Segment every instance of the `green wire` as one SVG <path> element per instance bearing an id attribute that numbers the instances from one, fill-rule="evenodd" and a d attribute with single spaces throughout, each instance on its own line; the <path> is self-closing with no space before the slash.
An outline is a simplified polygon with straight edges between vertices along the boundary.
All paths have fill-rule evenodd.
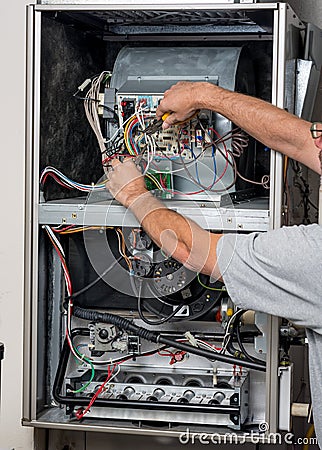
<path id="1" fill-rule="evenodd" d="M 109 73 L 107 74 L 106 75 L 104 79 L 103 78 L 103 83 L 105 83 L 110 77 L 111 79 L 111 74 Z"/>
<path id="2" fill-rule="evenodd" d="M 226 289 L 222 288 L 215 288 L 207 286 L 201 282 L 200 277 L 198 272 L 197 277 L 197 279 L 200 285 L 206 289 L 212 290 L 215 291 L 226 292 Z"/>
<path id="3" fill-rule="evenodd" d="M 164 258 L 168 259 L 169 257 L 169 255 L 165 254 L 161 248 L 160 250 L 161 254 Z"/>
<path id="4" fill-rule="evenodd" d="M 70 392 L 75 393 L 79 393 L 84 391 L 89 385 L 93 380 L 95 375 L 95 370 L 94 366 L 90 360 L 82 354 L 75 348 L 75 350 L 82 359 L 90 365 L 91 369 L 91 375 L 90 380 L 86 383 L 80 388 L 76 390 L 70 390 Z"/>

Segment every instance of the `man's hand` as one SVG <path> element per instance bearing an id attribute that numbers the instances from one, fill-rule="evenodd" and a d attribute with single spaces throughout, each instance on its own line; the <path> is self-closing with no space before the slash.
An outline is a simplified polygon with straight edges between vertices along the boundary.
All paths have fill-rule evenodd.
<path id="1" fill-rule="evenodd" d="M 193 116 L 202 106 L 201 98 L 203 90 L 206 89 L 209 83 L 201 82 L 191 82 L 181 81 L 174 85 L 164 93 L 164 97 L 159 106 L 156 112 L 157 119 L 161 119 L 165 113 L 170 112 L 170 114 L 163 123 L 163 129 L 166 129 L 175 124 L 186 120 Z"/>
<path id="2" fill-rule="evenodd" d="M 132 158 L 126 158 L 122 163 L 118 159 L 114 159 L 108 172 L 106 187 L 117 200 L 126 207 L 128 207 L 140 196 L 148 192 L 145 185 L 144 178 L 136 166 Z"/>

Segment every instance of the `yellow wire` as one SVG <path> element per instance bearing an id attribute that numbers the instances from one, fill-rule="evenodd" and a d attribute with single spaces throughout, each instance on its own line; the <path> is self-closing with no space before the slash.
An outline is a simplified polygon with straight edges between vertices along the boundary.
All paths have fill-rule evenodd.
<path id="1" fill-rule="evenodd" d="M 207 286 L 201 282 L 200 277 L 198 272 L 197 277 L 197 279 L 200 285 L 205 288 L 210 290 L 217 291 L 226 292 L 226 289 L 219 288 L 215 288 Z"/>
<path id="2" fill-rule="evenodd" d="M 62 231 L 56 231 L 60 234 L 71 234 L 84 231 L 93 230 L 112 229 L 114 228 L 112 227 L 93 226 L 87 226 L 89 227 L 84 227 L 72 228 L 68 230 Z"/>
<path id="3" fill-rule="evenodd" d="M 134 117 L 129 121 L 128 121 L 125 127 L 124 132 L 124 141 L 128 151 L 129 151 L 130 155 L 135 155 L 135 153 L 132 148 L 129 144 L 128 130 L 130 125 L 133 121 L 136 118 Z"/>
<path id="4" fill-rule="evenodd" d="M 313 435 L 315 430 L 314 429 L 314 424 L 312 424 L 309 428 L 306 434 L 305 439 L 309 440 L 307 441 L 309 442 Z M 304 444 L 303 446 L 303 450 L 309 450 L 310 445 L 308 444 Z"/>
<path id="5" fill-rule="evenodd" d="M 126 254 L 125 240 L 124 237 L 123 232 L 120 230 L 122 229 L 117 228 L 116 230 L 120 237 L 121 241 L 121 247 L 120 252 L 123 257 L 125 260 L 130 270 L 134 269 L 131 261 Z"/>
<path id="6" fill-rule="evenodd" d="M 147 173 L 147 174 L 144 175 L 151 180 L 158 188 L 158 189 L 163 190 L 164 190 L 162 186 L 156 178 L 152 175 Z"/>
<path id="7" fill-rule="evenodd" d="M 127 264 L 130 270 L 132 270 L 133 266 L 131 261 L 126 254 L 126 248 L 124 235 L 122 231 L 118 228 L 116 228 L 109 226 L 101 227 L 103 226 L 89 226 L 87 227 L 80 227 L 60 232 L 58 233 L 61 234 L 71 234 L 80 232 L 84 231 L 93 230 L 110 229 L 115 229 L 118 235 L 120 238 L 121 243 L 120 250 L 121 256 L 123 257 Z"/>

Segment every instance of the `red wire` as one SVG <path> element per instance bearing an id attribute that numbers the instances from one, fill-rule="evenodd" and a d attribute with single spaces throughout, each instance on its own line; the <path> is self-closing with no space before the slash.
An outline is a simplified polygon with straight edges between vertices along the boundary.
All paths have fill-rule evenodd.
<path id="1" fill-rule="evenodd" d="M 138 123 L 138 119 L 136 117 L 130 124 L 128 130 L 128 134 L 133 150 L 134 150 L 136 154 L 137 152 L 134 139 L 133 138 L 133 132 L 131 137 L 130 133 L 134 126 L 134 125 Z"/>
<path id="2" fill-rule="evenodd" d="M 123 154 L 117 153 L 113 155 L 104 159 L 103 161 L 102 159 L 102 164 L 104 164 L 120 156 L 123 156 L 127 158 L 135 158 L 138 156 L 136 155 L 132 155 L 121 153 Z"/>
<path id="3" fill-rule="evenodd" d="M 214 185 L 220 181 L 223 177 L 227 170 L 228 166 L 228 158 L 229 156 L 226 144 L 224 141 L 222 143 L 224 148 L 226 157 L 226 161 L 224 170 L 220 176 L 215 182 Z M 221 139 L 221 135 L 214 129 L 213 128 L 209 128 L 209 130 L 213 132 L 217 137 L 217 138 Z"/>
<path id="4" fill-rule="evenodd" d="M 71 281 L 68 269 L 64 258 L 59 249 L 56 245 L 54 241 L 52 239 L 50 235 L 48 235 L 58 255 L 64 270 L 64 274 L 66 281 L 68 289 L 68 294 L 69 296 L 72 295 L 72 288 Z"/>
<path id="5" fill-rule="evenodd" d="M 163 179 L 162 174 L 160 174 L 160 182 L 162 187 L 165 188 L 166 188 L 166 182 L 165 184 L 166 177 L 166 175 Z"/>
<path id="6" fill-rule="evenodd" d="M 222 179 L 226 172 L 228 167 L 228 156 L 229 156 L 227 148 L 225 142 L 222 142 L 225 151 L 226 157 L 226 161 L 224 169 L 222 173 L 213 184 L 209 185 L 208 188 L 210 189 Z M 205 192 L 206 189 L 202 189 L 198 191 L 186 193 L 179 192 L 177 191 L 173 191 L 166 189 L 165 188 L 166 191 L 171 192 L 174 194 L 181 195 L 193 195 Z M 217 138 L 221 139 L 221 135 L 214 129 L 213 128 L 209 128 L 209 130 L 214 132 L 213 133 L 217 136 Z M 183 128 L 179 131 L 182 133 Z M 183 149 L 182 149 L 180 153 L 182 153 Z M 186 134 L 185 137 L 187 137 Z"/>
<path id="7" fill-rule="evenodd" d="M 81 420 L 90 409 L 91 407 L 94 403 L 99 395 L 102 391 L 114 372 L 115 368 L 120 362 L 118 363 L 113 365 L 112 371 L 108 365 L 108 375 L 107 377 L 96 392 L 85 409 L 79 409 L 76 413 L 76 419 Z"/>
<path id="8" fill-rule="evenodd" d="M 163 352 L 159 351 L 158 350 L 158 355 L 161 356 L 169 356 L 173 357 L 175 354 L 172 352 L 168 350 L 164 350 Z"/>
<path id="9" fill-rule="evenodd" d="M 52 227 L 52 231 L 54 231 L 54 232 L 59 234 L 59 233 L 70 229 L 74 227 L 76 225 L 72 224 L 74 225 L 70 225 L 63 228 L 61 228 L 58 230 L 57 230 L 53 228 Z"/>
<path id="10" fill-rule="evenodd" d="M 47 173 L 46 173 L 41 181 L 41 184 L 44 185 L 48 176 L 52 177 L 56 182 L 62 186 L 67 188 L 69 189 L 73 189 L 73 188 L 66 184 L 57 177 L 58 176 L 50 172 L 49 172 Z"/>

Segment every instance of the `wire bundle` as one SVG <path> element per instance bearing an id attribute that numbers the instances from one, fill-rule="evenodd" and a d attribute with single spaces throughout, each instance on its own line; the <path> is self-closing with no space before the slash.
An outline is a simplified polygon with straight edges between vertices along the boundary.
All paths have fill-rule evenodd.
<path id="1" fill-rule="evenodd" d="M 59 241 L 55 235 L 53 231 L 48 225 L 44 225 L 43 227 L 47 234 L 60 260 L 64 275 L 65 283 L 68 296 L 70 299 L 68 303 L 67 313 L 66 332 L 66 338 L 71 351 L 76 359 L 82 362 L 85 361 L 90 364 L 88 359 L 81 355 L 79 351 L 74 348 L 71 337 L 71 321 L 73 305 L 71 298 L 72 298 L 72 287 L 71 278 L 67 267 L 65 253 Z"/>
<path id="2" fill-rule="evenodd" d="M 52 178 L 60 185 L 68 189 L 75 189 L 84 192 L 101 191 L 105 190 L 105 183 L 101 183 L 96 185 L 92 184 L 90 185 L 79 183 L 70 179 L 65 175 L 57 169 L 51 166 L 47 166 L 42 172 L 40 178 L 40 183 L 43 187 L 48 177 Z"/>
<path id="3" fill-rule="evenodd" d="M 100 101 L 99 96 L 101 84 L 104 83 L 110 78 L 111 74 L 109 71 L 104 71 L 92 80 L 91 85 L 85 96 L 84 103 L 84 107 L 87 119 L 96 136 L 99 146 L 101 152 L 103 155 L 106 149 L 105 140 L 102 133 L 100 121 L 98 112 L 99 106 Z"/>
<path id="4" fill-rule="evenodd" d="M 248 146 L 248 136 L 238 128 L 233 129 L 222 136 L 213 128 L 204 126 L 198 117 L 187 124 L 178 125 L 177 148 L 174 148 L 174 138 L 170 149 L 165 146 L 160 147 L 158 142 L 160 135 L 152 135 L 145 133 L 146 126 L 155 118 L 140 102 L 135 107 L 135 112 L 123 122 L 109 138 L 104 138 L 99 115 L 99 108 L 109 108 L 100 102 L 100 95 L 101 85 L 105 86 L 111 75 L 109 71 L 104 71 L 98 75 L 86 81 L 79 87 L 75 96 L 84 100 L 84 106 L 87 119 L 96 136 L 100 149 L 103 169 L 107 175 L 111 160 L 122 155 L 140 159 L 144 166 L 144 174 L 150 179 L 158 190 L 172 193 L 176 193 L 163 181 L 162 174 L 171 174 L 184 171 L 190 180 L 201 189 L 193 192 L 177 193 L 189 196 L 205 192 L 222 192 L 228 190 L 235 184 L 238 177 L 249 183 L 269 188 L 269 176 L 265 174 L 260 181 L 250 180 L 240 173 L 237 168 L 236 159 L 241 157 Z M 69 189 L 75 189 L 85 192 L 105 189 L 105 184 L 91 185 L 82 184 L 71 180 L 55 168 L 50 166 L 45 168 L 41 175 L 40 184 L 44 184 L 48 176 L 52 177 L 60 185 Z M 207 186 L 201 182 L 198 167 L 198 163 L 202 161 L 210 147 L 213 170 L 213 179 Z M 173 170 L 170 164 L 169 170 L 163 171 L 153 161 L 161 159 L 176 160 L 182 167 Z M 219 186 L 219 183 L 225 176 L 230 165 L 233 172 L 233 178 L 229 185 Z M 217 173 L 217 153 L 224 158 L 225 163 L 221 173 Z M 91 85 L 84 97 L 78 97 L 77 93 L 83 91 L 88 84 Z M 195 169 L 195 176 L 189 169 L 190 165 Z M 197 134 L 197 127 L 202 133 Z M 198 144 L 194 147 L 193 140 Z"/>
<path id="5" fill-rule="evenodd" d="M 107 383 L 112 381 L 112 379 L 116 377 L 120 371 L 119 363 L 113 365 L 112 368 L 108 364 L 108 374 L 106 378 L 102 384 L 98 388 L 86 407 L 85 409 L 81 408 L 77 411 L 76 412 L 76 417 L 79 421 L 80 420 L 87 414 L 95 401 L 98 397 L 103 391 Z M 117 366 L 118 370 L 114 373 L 114 371 Z"/>
<path id="6" fill-rule="evenodd" d="M 205 129 L 200 120 L 199 125 L 207 138 L 204 139 L 202 153 L 204 153 L 207 148 L 212 147 L 212 157 L 215 165 L 215 156 L 216 152 L 219 152 L 225 160 L 225 166 L 222 173 L 218 178 L 216 175 L 216 170 L 214 170 L 214 180 L 212 185 L 207 186 L 203 185 L 200 181 L 194 177 L 188 169 L 184 160 L 181 156 L 181 161 L 185 171 L 191 180 L 205 191 L 214 192 L 221 192 L 230 189 L 236 182 L 238 177 L 249 183 L 262 186 L 266 189 L 269 189 L 269 175 L 264 175 L 260 182 L 249 179 L 240 174 L 237 168 L 236 158 L 241 157 L 248 144 L 248 137 L 241 129 L 236 128 L 228 132 L 221 137 L 216 130 L 212 128 Z M 215 189 L 212 187 L 221 180 L 227 170 L 229 164 L 232 168 L 233 172 L 233 181 L 222 188 Z M 228 149 L 227 145 L 227 141 L 231 141 L 231 149 Z"/>
<path id="7" fill-rule="evenodd" d="M 73 310 L 73 295 L 71 278 L 66 261 L 65 253 L 61 244 L 55 235 L 55 233 L 62 234 L 66 234 L 97 229 L 101 230 L 103 228 L 90 226 L 86 227 L 76 227 L 72 226 L 62 227 L 61 226 L 52 228 L 45 224 L 43 227 L 47 234 L 60 260 L 64 275 L 66 289 L 68 297 L 66 330 L 66 338 L 72 353 L 77 360 L 88 363 L 93 371 L 92 360 L 79 352 L 79 350 L 74 347 L 71 337 L 71 321 Z M 126 252 L 124 235 L 120 229 L 116 229 L 119 243 L 119 247 L 120 253 L 125 260 L 131 272 L 132 269 L 132 263 L 125 253 Z M 113 227 L 104 227 L 108 229 Z"/>
<path id="8" fill-rule="evenodd" d="M 243 315 L 246 311 L 239 308 L 231 317 L 228 322 L 226 326 L 225 333 L 222 344 L 222 348 L 220 353 L 223 354 L 227 351 L 235 357 L 262 365 L 266 365 L 263 361 L 252 356 L 248 353 L 242 341 L 240 330 L 240 320 Z M 239 349 L 236 349 L 233 344 L 234 335 L 236 336 Z"/>

